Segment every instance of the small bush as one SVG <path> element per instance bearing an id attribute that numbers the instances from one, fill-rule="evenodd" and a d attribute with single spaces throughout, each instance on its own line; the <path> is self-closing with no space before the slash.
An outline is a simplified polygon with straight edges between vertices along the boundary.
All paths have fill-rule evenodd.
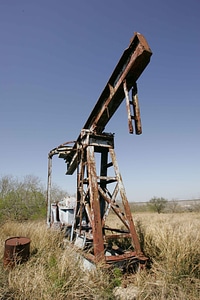
<path id="1" fill-rule="evenodd" d="M 162 211 L 163 213 L 165 209 L 167 204 L 168 200 L 164 199 L 163 197 L 159 198 L 157 197 L 153 197 L 149 202 L 148 204 L 151 210 L 160 214 Z"/>

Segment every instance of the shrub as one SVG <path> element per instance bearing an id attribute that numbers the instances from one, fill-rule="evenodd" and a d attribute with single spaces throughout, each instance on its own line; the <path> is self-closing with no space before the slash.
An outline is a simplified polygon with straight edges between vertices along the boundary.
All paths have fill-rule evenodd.
<path id="1" fill-rule="evenodd" d="M 165 208 L 168 201 L 169 200 L 167 200 L 164 198 L 153 197 L 149 202 L 148 204 L 151 209 L 156 212 L 159 213 L 163 212 Z"/>

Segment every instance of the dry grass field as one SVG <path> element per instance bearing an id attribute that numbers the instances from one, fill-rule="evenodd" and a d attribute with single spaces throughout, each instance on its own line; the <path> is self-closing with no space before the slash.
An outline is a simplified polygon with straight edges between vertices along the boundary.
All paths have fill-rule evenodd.
<path id="1" fill-rule="evenodd" d="M 123 295 L 128 295 L 123 299 L 154 300 L 162 299 L 199 300 L 200 296 L 200 213 L 169 214 L 142 213 L 134 215 L 134 220 L 140 239 L 143 248 L 146 255 L 151 258 L 151 267 L 141 271 L 136 274 L 122 274 L 116 270 L 112 271 L 104 271 L 99 268 L 94 272 L 84 271 L 73 255 L 73 249 L 65 249 L 63 246 L 63 234 L 47 229 L 44 221 L 39 221 L 20 223 L 11 222 L 2 224 L 0 231 L 0 240 L 1 244 L 0 251 L 1 262 L 0 267 L 0 300 L 7 300 L 11 299 L 32 300 L 97 299 L 120 299 L 115 296 L 116 286 L 123 291 Z M 17 266 L 11 270 L 7 270 L 3 268 L 4 245 L 6 239 L 13 236 L 25 236 L 31 238 L 31 252 L 30 259 L 25 263 Z M 131 289 L 138 292 L 136 298 L 134 298 L 134 292 L 130 293 Z M 114 217 L 109 222 L 115 222 Z M 125 293 L 129 290 L 129 295 Z"/>

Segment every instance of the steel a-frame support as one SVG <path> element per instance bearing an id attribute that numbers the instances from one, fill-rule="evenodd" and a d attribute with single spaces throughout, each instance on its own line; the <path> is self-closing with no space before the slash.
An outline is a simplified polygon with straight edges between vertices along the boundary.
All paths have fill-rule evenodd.
<path id="1" fill-rule="evenodd" d="M 86 250 L 85 255 L 88 259 L 96 263 L 100 262 L 108 264 L 116 263 L 121 264 L 137 261 L 144 263 L 147 259 L 142 253 L 132 216 L 130 208 L 126 195 L 122 179 L 117 162 L 114 150 L 114 136 L 111 134 L 96 134 L 92 133 L 87 130 L 82 130 L 82 137 L 78 145 L 77 188 L 77 203 L 74 227 L 75 244 Z M 106 224 L 110 214 L 114 215 L 116 220 L 120 221 L 120 228 L 114 225 Z M 130 242 L 129 249 L 123 248 L 123 243 L 119 246 L 120 242 L 127 238 Z"/>

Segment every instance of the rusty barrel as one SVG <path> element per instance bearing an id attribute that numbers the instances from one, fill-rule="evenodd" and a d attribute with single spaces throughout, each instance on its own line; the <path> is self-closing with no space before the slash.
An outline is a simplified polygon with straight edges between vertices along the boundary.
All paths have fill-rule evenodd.
<path id="1" fill-rule="evenodd" d="M 12 238 L 8 238 L 5 242 L 4 259 L 4 267 L 14 267 L 16 264 L 25 262 L 26 261 L 27 261 L 30 255 L 30 239 L 26 237 L 10 237 Z"/>

